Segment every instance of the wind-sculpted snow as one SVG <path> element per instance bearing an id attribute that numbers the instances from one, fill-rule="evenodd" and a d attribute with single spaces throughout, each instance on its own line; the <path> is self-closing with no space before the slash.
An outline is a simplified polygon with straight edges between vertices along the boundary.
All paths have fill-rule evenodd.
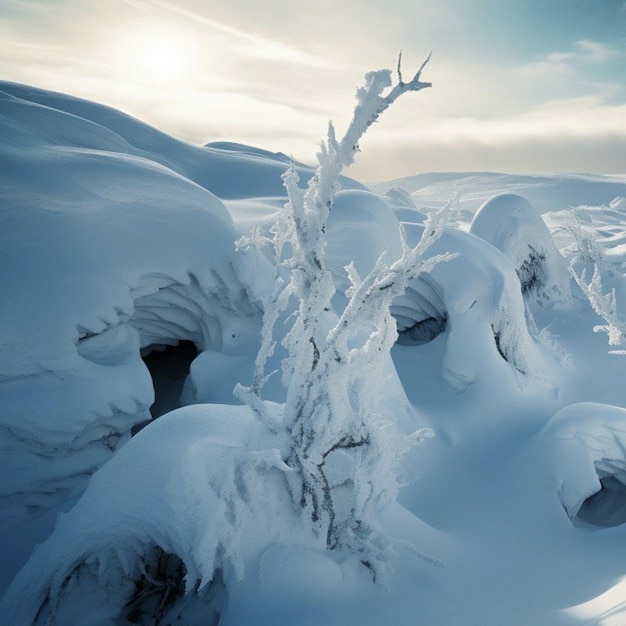
<path id="1" fill-rule="evenodd" d="M 285 155 L 229 142 L 190 146 L 106 106 L 10 83 L 0 83 L 0 546 L 2 554 L 0 621 L 16 626 L 40 624 L 186 623 L 192 625 L 395 624 L 544 626 L 623 623 L 626 547 L 626 363 L 593 328 L 626 319 L 625 176 L 561 175 L 427 174 L 377 187 L 382 197 L 343 177 L 338 194 L 332 158 L 357 146 L 349 140 L 339 149 L 332 127 L 321 157 L 328 171 L 317 191 L 308 195 L 306 220 L 298 225 L 305 252 L 292 261 L 296 239 L 287 239 L 278 260 L 270 244 L 286 225 L 284 170 L 294 219 L 300 219 L 312 168 L 296 165 Z M 159 359 L 184 345 L 187 359 L 169 401 L 154 404 Z M 448 225 L 419 262 L 411 266 L 411 249 L 423 236 L 429 214 L 455 196 Z M 315 334 L 296 333 L 299 308 L 319 277 L 324 290 L 305 320 Z M 262 309 L 292 281 L 271 329 L 262 331 Z M 586 292 L 562 274 L 561 254 L 588 283 L 596 265 L 598 278 Z M 238 405 L 258 380 L 257 354 L 263 358 L 262 393 L 250 407 Z M 511 195 L 489 201 L 469 227 L 478 207 L 496 193 L 520 193 L 538 209 Z M 568 306 L 533 306 L 532 294 L 545 305 L 568 299 Z M 431 438 L 411 449 L 408 435 Z M 431 267 L 429 260 L 442 253 L 446 261 Z M 308 397 L 309 422 L 299 421 Z M 302 468 L 319 481 L 303 482 Z"/>
<path id="2" fill-rule="evenodd" d="M 549 464 L 550 477 L 557 488 L 560 500 L 569 517 L 599 526 L 611 526 L 626 523 L 626 409 L 595 403 L 580 403 L 565 407 L 553 417 L 538 436 L 544 458 L 544 463 Z"/>
<path id="3" fill-rule="evenodd" d="M 547 227 L 534 207 L 523 197 L 513 194 L 500 194 L 490 199 L 482 205 L 474 217 L 470 226 L 470 232 L 495 246 L 512 262 L 520 281 L 523 293 L 534 298 L 543 306 L 549 307 L 556 303 L 565 303 L 571 300 L 569 281 L 569 275 L 565 261 L 558 250 Z"/>
<path id="4" fill-rule="evenodd" d="M 271 538 L 289 539 L 280 533 L 288 526 L 289 507 L 275 494 L 286 487 L 279 474 L 290 470 L 281 459 L 285 454 L 286 439 L 270 434 L 247 408 L 216 405 L 199 405 L 172 412 L 141 432 L 93 477 L 84 495 L 71 512 L 61 517 L 53 534 L 36 552 L 17 578 L 2 603 L 0 612 L 10 624 L 74 624 L 83 619 L 80 602 L 84 596 L 90 597 L 90 624 L 120 623 L 125 618 L 134 623 L 173 623 L 180 612 L 185 617 L 202 608 L 202 623 L 217 624 L 226 603 L 224 587 L 234 584 L 245 573 L 241 545 L 259 543 L 261 547 Z M 283 517 L 274 534 L 255 536 L 260 531 L 267 532 L 275 515 Z M 169 571 L 161 563 L 167 554 L 180 571 Z"/>
<path id="5" fill-rule="evenodd" d="M 168 345 L 184 339 L 195 343 L 199 350 L 221 350 L 230 328 L 239 327 L 247 337 L 258 327 L 260 313 L 234 269 L 236 231 L 224 204 L 213 194 L 143 152 L 140 157 L 121 136 L 93 121 L 1 92 L 0 97 L 0 183 L 2 190 L 0 241 L 0 283 L 3 289 L 0 359 L 0 506 L 3 521 L 21 519 L 58 506 L 82 491 L 89 477 L 130 435 L 131 428 L 149 419 L 155 391 L 140 352 L 143 347 Z M 78 106 L 81 102 L 48 94 L 51 101 Z M 7 559 L 3 577 L 20 564 Z M 30 90 L 9 85 L 12 91 L 27 96 Z M 160 135 L 145 126 L 144 132 L 159 139 Z M 46 92 L 34 92 L 37 97 L 46 101 Z M 130 130 L 141 125 L 128 119 Z"/>
<path id="6" fill-rule="evenodd" d="M 430 290 L 434 284 L 445 309 L 434 318 L 445 318 L 447 331 L 442 374 L 452 387 L 460 390 L 478 379 L 504 380 L 513 378 L 522 387 L 537 384 L 551 384 L 549 370 L 544 352 L 528 328 L 519 280 L 510 261 L 492 246 L 473 236 L 457 230 L 447 230 L 433 248 L 433 254 L 446 250 L 458 254 L 450 262 L 436 266 L 429 274 L 431 281 Z M 419 236 L 424 226 L 405 224 L 409 243 Z M 411 286 L 426 297 L 428 290 L 418 282 Z M 431 302 L 440 310 L 437 299 L 431 297 Z"/>
<path id="7" fill-rule="evenodd" d="M 444 375 L 453 389 L 463 389 L 479 378 L 490 378 L 497 370 L 508 379 L 507 371 L 523 386 L 536 382 L 549 380 L 539 346 L 527 327 L 520 283 L 511 261 L 491 245 L 471 235 L 447 228 L 428 254 L 454 253 L 457 257 L 412 280 L 404 295 L 397 298 L 391 308 L 398 325 L 400 344 L 419 345 L 432 340 L 441 334 L 445 335 Z M 383 199 L 367 192 L 349 191 L 338 194 L 331 213 L 328 228 L 328 261 L 340 285 L 348 283 L 344 268 L 352 261 L 361 275 L 367 275 L 383 252 L 395 259 L 401 252 L 401 226 L 410 245 L 415 245 L 424 229 L 420 213 L 408 207 L 392 209 Z M 400 224 L 397 214 L 407 220 Z"/>
<path id="8" fill-rule="evenodd" d="M 121 112 L 106 106 L 66 95 L 8 82 L 0 81 L 0 92 L 28 102 L 35 103 L 56 112 L 47 127 L 45 135 L 55 143 L 80 147 L 96 143 L 98 148 L 127 154 L 159 164 L 208 190 L 223 199 L 285 196 L 281 178 L 289 159 L 282 153 L 273 154 L 267 151 L 246 147 L 230 142 L 217 142 L 201 147 L 183 142 Z M 365 188 L 355 181 L 344 177 L 341 184 L 348 188 Z M 312 168 L 299 164 L 299 171 L 303 178 L 308 178 L 312 173 Z M 36 118 L 40 112 L 34 112 Z M 24 117 L 24 122 L 31 118 Z"/>

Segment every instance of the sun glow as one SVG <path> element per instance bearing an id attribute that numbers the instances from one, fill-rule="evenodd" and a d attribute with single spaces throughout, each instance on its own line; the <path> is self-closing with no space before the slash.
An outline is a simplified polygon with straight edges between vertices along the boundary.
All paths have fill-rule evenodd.
<path id="1" fill-rule="evenodd" d="M 192 47 L 183 35 L 166 26 L 154 25 L 148 27 L 142 27 L 129 31 L 116 43 L 119 59 L 119 65 L 124 76 L 131 80 L 152 83 L 177 83 L 189 76 L 193 61 Z"/>

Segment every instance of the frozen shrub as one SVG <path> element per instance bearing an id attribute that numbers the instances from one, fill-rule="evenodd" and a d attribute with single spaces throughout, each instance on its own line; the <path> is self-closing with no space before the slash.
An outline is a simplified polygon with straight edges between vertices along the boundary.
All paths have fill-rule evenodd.
<path id="1" fill-rule="evenodd" d="M 597 325 L 593 327 L 594 332 L 605 332 L 608 336 L 609 345 L 614 346 L 620 346 L 624 344 L 626 337 L 626 325 L 619 316 L 617 311 L 616 296 L 614 288 L 607 293 L 603 293 L 603 289 L 600 270 L 598 265 L 594 263 L 594 271 L 593 276 L 588 283 L 585 269 L 579 275 L 571 264 L 570 268 L 571 273 L 584 294 L 586 296 L 597 315 L 603 318 L 606 323 L 602 325 Z"/>
<path id="2" fill-rule="evenodd" d="M 343 138 L 338 141 L 332 123 L 318 156 L 318 169 L 305 190 L 300 188 L 295 166 L 283 176 L 289 200 L 272 232 L 276 267 L 288 271 L 284 283 L 277 274 L 277 287 L 266 303 L 262 346 L 258 356 L 255 382 L 250 389 L 239 388 L 238 393 L 263 416 L 264 410 L 260 395 L 265 379 L 265 362 L 273 350 L 277 319 L 292 301 L 297 303 L 292 325 L 283 341 L 288 353 L 281 366 L 287 394 L 281 423 L 267 422 L 272 429 L 286 429 L 291 444 L 286 463 L 295 470 L 289 477 L 294 504 L 330 548 L 346 547 L 370 569 L 375 579 L 384 572 L 389 555 L 389 540 L 376 528 L 376 513 L 395 498 L 397 490 L 397 462 L 405 444 L 384 417 L 380 402 L 381 373 L 398 333 L 389 309 L 394 298 L 403 293 L 409 281 L 446 256 L 423 260 L 423 254 L 441 234 L 445 220 L 445 209 L 429 220 L 419 241 L 411 248 L 400 239 L 400 258 L 392 261 L 383 253 L 366 276 L 361 278 L 353 262 L 345 268 L 349 286 L 344 309 L 335 314 L 333 303 L 336 287 L 332 272 L 326 263 L 327 225 L 342 170 L 353 162 L 362 135 L 401 94 L 431 86 L 419 80 L 426 61 L 411 81 L 405 84 L 398 65 L 398 83 L 383 96 L 392 83 L 390 70 L 367 73 L 365 86 L 357 90 L 357 105 L 351 122 Z M 425 433 L 417 432 L 412 440 L 419 440 Z"/>

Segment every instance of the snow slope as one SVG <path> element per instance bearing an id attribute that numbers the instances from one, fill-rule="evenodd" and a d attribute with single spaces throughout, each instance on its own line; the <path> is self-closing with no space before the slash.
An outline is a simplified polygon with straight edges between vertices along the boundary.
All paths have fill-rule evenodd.
<path id="1" fill-rule="evenodd" d="M 341 308 L 349 261 L 365 276 L 383 251 L 394 257 L 401 253 L 400 231 L 414 244 L 423 232 L 424 215 L 459 192 L 450 226 L 428 254 L 451 252 L 457 256 L 415 279 L 392 307 L 400 333 L 380 387 L 385 412 L 404 433 L 428 426 L 435 436 L 406 453 L 399 501 L 380 514 L 380 527 L 394 540 L 387 547 L 393 571 L 383 585 L 374 584 L 366 567 L 344 550 L 328 551 L 291 506 L 284 460 L 289 444 L 230 394 L 235 383 L 249 383 L 258 345 L 263 302 L 274 278 L 269 256 L 235 246 L 238 237 L 269 229 L 286 198 L 280 177 L 288 164 L 285 156 L 233 144 L 190 146 L 111 109 L 67 96 L 0 82 L 0 283 L 2 290 L 0 337 L 0 536 L 3 558 L 0 586 L 2 616 L 12 624 L 65 623 L 151 623 L 146 612 L 167 610 L 192 624 L 304 624 L 553 625 L 626 624 L 626 362 L 593 327 L 602 322 L 564 267 L 599 267 L 605 291 L 615 287 L 618 312 L 626 312 L 626 177 L 574 176 L 527 177 L 492 174 L 428 174 L 370 186 L 380 193 L 401 187 L 382 197 L 345 178 L 329 221 L 327 259 L 338 290 L 334 302 Z M 146 352 L 191 341 L 199 352 L 185 376 L 181 407 L 132 434 L 148 419 L 154 393 Z M 519 283 L 529 245 L 546 266 L 533 276 L 560 297 L 535 297 Z M 338 455 L 332 472 L 339 490 L 351 458 Z M 284 391 L 277 375 L 268 384 L 269 398 L 283 403 Z M 497 193 L 518 194 L 527 200 L 494 199 L 470 225 L 480 206 Z M 269 365 L 280 367 L 281 346 Z M 307 180 L 312 169 L 301 166 L 298 172 Z"/>
<path id="2" fill-rule="evenodd" d="M 460 227 L 468 224 L 479 207 L 492 196 L 502 193 L 519 194 L 532 203 L 542 215 L 584 205 L 595 206 L 606 205 L 617 197 L 626 197 L 626 175 L 563 174 L 526 175 L 480 172 L 460 173 L 425 173 L 390 181 L 369 183 L 369 187 L 378 193 L 387 193 L 390 189 L 398 188 L 410 194 L 417 207 L 426 209 L 439 206 L 448 201 L 456 191 L 460 196 L 458 206 L 459 215 L 457 219 Z"/>

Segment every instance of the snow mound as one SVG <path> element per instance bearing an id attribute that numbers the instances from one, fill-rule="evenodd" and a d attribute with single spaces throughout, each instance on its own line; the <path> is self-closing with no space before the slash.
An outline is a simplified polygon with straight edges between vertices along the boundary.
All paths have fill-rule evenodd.
<path id="1" fill-rule="evenodd" d="M 550 383 L 548 360 L 527 325 L 524 304 L 515 271 L 508 258 L 483 240 L 458 230 L 446 229 L 440 239 L 432 246 L 432 254 L 439 254 L 445 251 L 458 255 L 450 261 L 438 264 L 431 272 L 411 282 L 404 297 L 395 301 L 400 308 L 391 310 L 419 324 L 414 328 L 408 328 L 400 334 L 411 345 L 411 332 L 418 338 L 432 338 L 444 332 L 445 344 L 442 368 L 444 377 L 450 387 L 459 391 L 480 380 L 496 385 L 510 385 L 512 381 L 523 388 L 529 385 Z M 408 244 L 413 244 L 420 236 L 424 226 L 417 224 L 404 224 Z"/>
<path id="2" fill-rule="evenodd" d="M 517 275 L 509 258 L 489 244 L 476 236 L 447 228 L 428 254 L 454 253 L 456 257 L 411 280 L 404 294 L 393 301 L 391 311 L 396 320 L 400 345 L 418 346 L 431 341 L 442 334 L 445 338 L 443 373 L 449 385 L 460 391 L 477 380 L 515 380 L 522 386 L 535 382 L 550 380 L 545 360 L 537 343 L 527 326 L 525 308 Z M 340 290 L 348 285 L 345 267 L 352 261 L 362 277 L 370 272 L 381 254 L 395 259 L 401 255 L 401 228 L 409 245 L 415 245 L 423 232 L 422 215 L 408 207 L 401 213 L 386 199 L 361 191 L 346 191 L 338 194 L 329 217 L 327 259 Z"/>
<path id="3" fill-rule="evenodd" d="M 28 515 L 59 505 L 80 491 L 88 478 L 128 436 L 133 426 L 149 418 L 148 410 L 154 399 L 152 383 L 139 351 L 188 339 L 200 350 L 222 350 L 224 330 L 234 318 L 258 329 L 260 313 L 235 270 L 237 232 L 223 203 L 214 194 L 161 163 L 162 159 L 146 151 L 154 142 L 160 150 L 174 141 L 134 120 L 99 106 L 55 94 L 3 84 L 11 93 L 0 91 L 0 180 L 5 193 L 1 209 L 0 250 L 0 276 L 5 304 L 0 339 L 0 377 L 3 393 L 0 422 L 3 434 L 0 464 L 0 504 L 3 519 Z M 104 122 L 142 143 L 140 152 L 113 129 L 97 122 Z M 97 121 L 79 116 L 82 111 Z"/>
<path id="4" fill-rule="evenodd" d="M 598 526 L 611 526 L 626 523 L 626 409 L 597 403 L 577 403 L 560 410 L 548 423 L 537 437 L 543 447 L 544 457 L 551 467 L 551 475 L 558 487 L 558 495 L 569 518 Z"/>
<path id="5" fill-rule="evenodd" d="M 329 217 L 327 229 L 327 250 L 326 261 L 334 275 L 338 291 L 343 291 L 350 285 L 345 268 L 352 262 L 360 276 L 366 276 L 371 270 L 380 256 L 385 253 L 390 261 L 399 258 L 402 253 L 400 234 L 400 225 L 393 211 L 382 198 L 370 192 L 355 190 L 342 190 L 336 195 Z"/>
<path id="6" fill-rule="evenodd" d="M 514 194 L 500 194 L 490 199 L 481 206 L 471 223 L 469 232 L 492 244 L 510 259 L 518 275 L 523 293 L 536 299 L 542 306 L 547 307 L 559 302 L 564 303 L 571 301 L 568 270 L 565 261 L 559 252 L 546 225 L 532 204 L 522 197 Z"/>
<path id="7" fill-rule="evenodd" d="M 268 433 L 247 407 L 199 405 L 174 411 L 154 422 L 126 444 L 110 462 L 95 474 L 83 496 L 71 512 L 62 516 L 50 538 L 35 551 L 5 596 L 0 612 L 11 624 L 76 623 L 82 609 L 81 598 L 90 597 L 90 623 L 107 623 L 124 618 L 134 623 L 181 619 L 195 610 L 202 610 L 202 623 L 217 624 L 226 602 L 226 588 L 243 575 L 244 557 L 239 547 L 255 543 L 255 531 L 277 519 L 272 503 L 279 503 L 283 519 L 290 507 L 275 494 L 267 498 L 267 493 L 285 488 L 279 474 L 290 469 L 282 462 L 285 441 Z M 284 519 L 274 527 L 277 536 L 290 522 Z M 274 535 L 269 531 L 261 543 Z"/>

